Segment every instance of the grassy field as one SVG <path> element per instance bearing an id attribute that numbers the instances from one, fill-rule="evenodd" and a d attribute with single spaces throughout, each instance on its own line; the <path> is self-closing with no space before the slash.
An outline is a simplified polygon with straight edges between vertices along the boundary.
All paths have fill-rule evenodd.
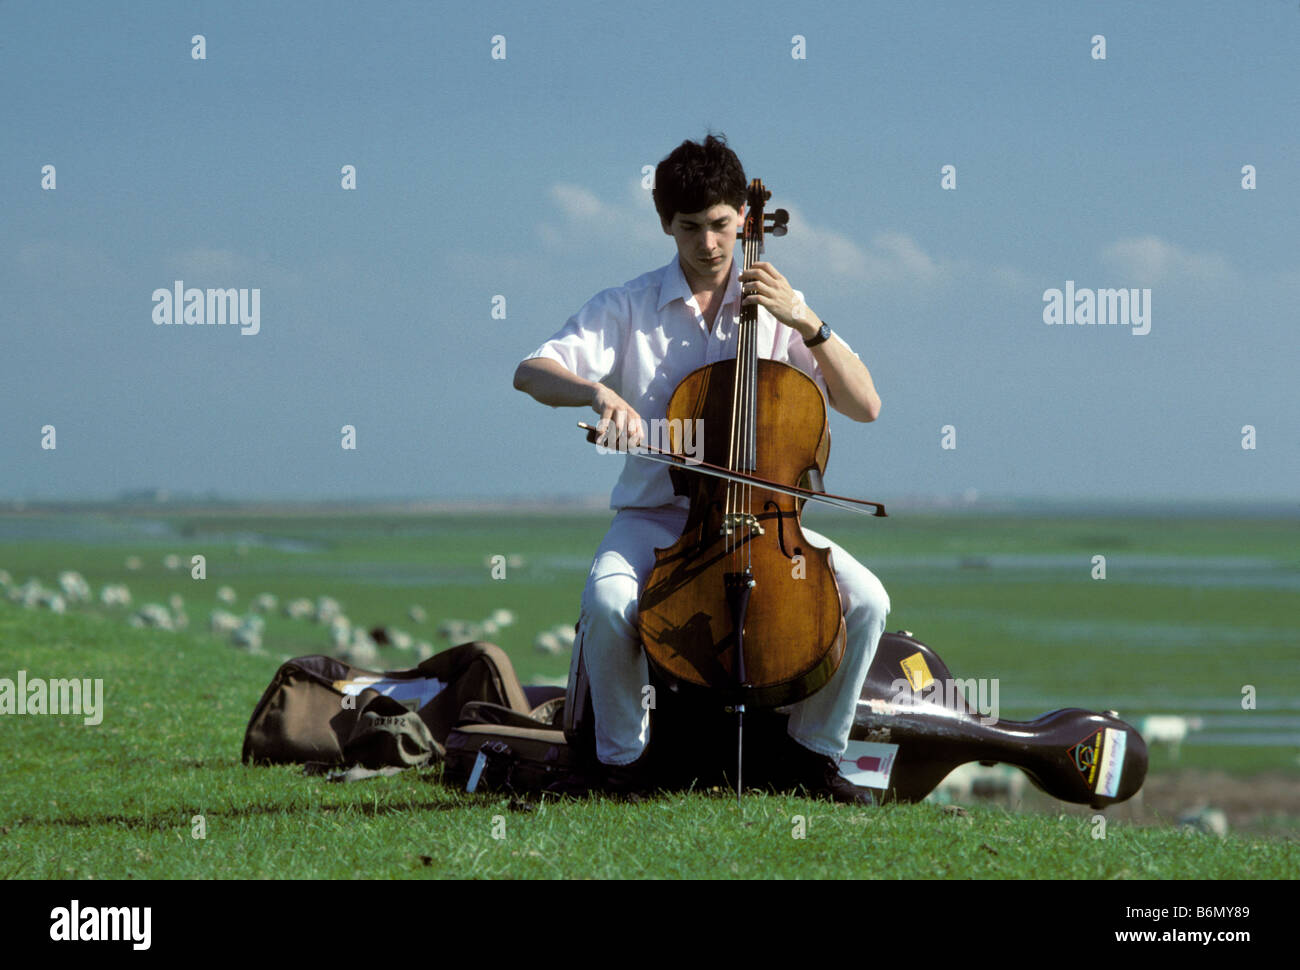
<path id="1" fill-rule="evenodd" d="M 523 803 L 444 787 L 436 769 L 343 786 L 304 776 L 295 768 L 246 768 L 237 760 L 249 713 L 281 659 L 332 650 L 324 626 L 268 614 L 262 653 L 251 653 L 207 632 L 208 614 L 218 606 L 245 613 L 254 595 L 334 597 L 358 626 L 394 625 L 442 649 L 434 629 L 449 617 L 475 622 L 504 607 L 517 619 L 490 637 L 510 653 L 525 683 L 561 679 L 569 658 L 533 650 L 537 631 L 575 621 L 582 580 L 609 516 L 178 514 L 73 516 L 0 516 L 0 566 L 17 586 L 32 577 L 53 588 L 60 570 L 78 570 L 97 593 L 109 581 L 129 584 L 134 607 L 71 606 L 66 616 L 0 599 L 0 676 L 103 678 L 104 723 L 86 727 L 78 717 L 0 717 L 0 875 L 23 878 L 303 878 L 352 876 L 1102 878 L 1204 879 L 1293 877 L 1300 862 L 1293 817 L 1273 827 L 1277 837 L 1210 837 L 1110 818 L 1102 839 L 1090 813 L 1016 814 L 992 807 L 890 806 L 866 812 L 793 797 L 752 794 L 740 807 L 726 793 L 675 794 L 633 806 L 604 801 Z M 958 677 L 999 677 L 1003 718 L 1030 717 L 1056 707 L 1116 708 L 1129 721 L 1157 712 L 1200 716 L 1206 721 L 1177 757 L 1154 749 L 1152 773 L 1193 768 L 1228 771 L 1248 786 L 1259 771 L 1296 778 L 1300 694 L 1295 619 L 1300 602 L 1297 520 L 1082 517 L 992 518 L 916 515 L 852 522 L 811 515 L 808 523 L 854 552 L 881 577 L 894 602 L 888 628 L 907 628 L 937 650 Z M 182 594 L 191 625 L 183 632 L 131 628 L 125 617 L 142 603 L 161 603 Z M 207 557 L 206 581 L 163 566 L 166 554 Z M 378 667 L 412 667 L 414 654 L 385 648 Z M 509 558 L 505 578 L 491 578 L 493 556 Z M 222 584 L 238 593 L 233 607 L 215 598 Z M 1097 555 L 1106 556 L 1106 579 L 1090 578 Z M 1241 709 L 1246 685 L 1255 688 L 1256 707 Z M 422 624 L 407 615 L 415 603 L 428 613 Z"/>

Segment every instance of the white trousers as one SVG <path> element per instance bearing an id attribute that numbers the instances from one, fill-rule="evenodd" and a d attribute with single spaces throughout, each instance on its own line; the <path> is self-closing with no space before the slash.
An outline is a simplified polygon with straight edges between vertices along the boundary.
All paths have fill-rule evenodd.
<path id="1" fill-rule="evenodd" d="M 642 705 L 642 688 L 649 683 L 648 663 L 637 631 L 639 595 L 654 566 L 656 547 L 672 546 L 680 536 L 688 516 L 685 508 L 619 510 L 595 555 L 582 600 L 579 639 L 590 685 L 598 760 L 609 765 L 625 765 L 639 758 L 649 741 L 649 711 Z M 839 667 L 829 682 L 811 697 L 789 706 L 789 735 L 806 748 L 838 759 L 846 748 L 861 689 L 891 608 L 888 595 L 877 577 L 838 545 L 805 527 L 803 531 L 812 545 L 830 549 L 846 623 L 846 648 Z"/>

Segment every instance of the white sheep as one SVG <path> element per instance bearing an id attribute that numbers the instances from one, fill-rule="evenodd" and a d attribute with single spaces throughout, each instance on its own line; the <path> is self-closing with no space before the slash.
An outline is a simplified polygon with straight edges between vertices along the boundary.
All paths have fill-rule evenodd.
<path id="1" fill-rule="evenodd" d="M 564 648 L 559 639 L 553 631 L 547 630 L 538 634 L 534 641 L 534 648 L 540 652 L 550 654 L 558 654 L 562 652 Z"/>
<path id="2" fill-rule="evenodd" d="M 1201 805 L 1188 810 L 1181 815 L 1178 821 L 1180 828 L 1214 835 L 1224 838 L 1228 833 L 1228 823 L 1226 815 L 1222 810 L 1205 805 Z"/>
<path id="3" fill-rule="evenodd" d="M 322 596 L 318 598 L 316 605 L 316 621 L 322 625 L 327 624 L 336 616 L 340 615 L 342 611 L 340 604 L 331 597 Z"/>
<path id="4" fill-rule="evenodd" d="M 231 641 L 234 646 L 253 652 L 260 652 L 262 644 L 262 635 L 259 629 L 240 624 L 231 634 Z"/>
<path id="5" fill-rule="evenodd" d="M 65 597 L 69 603 L 90 602 L 92 598 L 92 593 L 89 585 L 82 575 L 74 571 L 64 571 L 59 574 L 58 581 Z"/>
<path id="6" fill-rule="evenodd" d="M 20 586 L 12 587 L 9 591 L 8 596 L 11 601 L 20 602 L 26 608 L 33 608 L 38 604 L 44 594 L 44 590 L 39 581 L 33 578 Z"/>
<path id="7" fill-rule="evenodd" d="M 164 607 L 158 604 L 149 603 L 144 605 L 128 619 L 131 625 L 137 627 L 147 627 L 173 631 L 175 627 L 171 613 Z"/>
<path id="8" fill-rule="evenodd" d="M 346 616 L 338 615 L 331 620 L 329 629 L 333 644 L 336 650 L 345 648 L 351 641 L 352 630 L 350 621 Z"/>
<path id="9" fill-rule="evenodd" d="M 420 605 L 412 605 L 408 611 L 408 615 L 412 622 L 419 624 L 424 624 L 427 620 L 427 613 Z"/>
<path id="10" fill-rule="evenodd" d="M 1200 717 L 1185 718 L 1180 716 L 1164 715 L 1152 715 L 1143 719 L 1139 729 L 1143 738 L 1149 745 L 1160 744 L 1164 745 L 1175 760 L 1179 757 L 1180 747 L 1190 731 L 1202 729 L 1203 721 Z"/>
<path id="11" fill-rule="evenodd" d="M 129 607 L 132 602 L 131 594 L 127 586 L 123 584 L 106 584 L 101 590 L 100 599 L 102 604 L 106 606 L 118 606 Z"/>
<path id="12" fill-rule="evenodd" d="M 465 635 L 470 625 L 465 621 L 454 619 L 450 619 L 442 622 L 437 628 L 436 633 L 439 637 L 450 642 L 460 643 L 465 641 Z"/>
<path id="13" fill-rule="evenodd" d="M 378 649 L 365 630 L 358 627 L 353 629 L 353 639 L 345 651 L 345 656 L 352 665 L 362 667 L 370 667 L 378 660 Z"/>
<path id="14" fill-rule="evenodd" d="M 224 585 L 218 588 L 216 595 L 218 600 L 228 605 L 232 605 L 236 602 L 237 596 L 235 591 L 228 585 Z"/>
<path id="15" fill-rule="evenodd" d="M 241 619 L 237 615 L 220 609 L 211 611 L 209 624 L 211 633 L 215 635 L 220 635 L 233 632 L 241 626 Z"/>

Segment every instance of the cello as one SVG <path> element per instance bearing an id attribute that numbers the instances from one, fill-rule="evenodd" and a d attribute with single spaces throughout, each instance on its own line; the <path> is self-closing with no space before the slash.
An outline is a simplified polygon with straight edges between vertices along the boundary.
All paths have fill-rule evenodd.
<path id="1" fill-rule="evenodd" d="M 672 471 L 675 487 L 691 501 L 683 536 L 672 547 L 656 550 L 656 562 L 640 596 L 638 628 L 648 659 L 669 682 L 714 690 L 738 705 L 776 707 L 803 699 L 827 683 L 837 667 L 845 645 L 844 619 L 828 550 L 813 547 L 800 530 L 800 499 L 750 483 Z M 795 486 L 819 483 L 830 449 L 826 404 L 816 384 L 794 366 L 758 357 L 757 306 L 741 306 L 736 358 L 698 368 L 681 381 L 667 404 L 667 427 L 674 429 L 699 421 L 705 463 Z M 757 178 L 749 186 L 742 238 L 746 271 L 762 256 L 765 206 L 770 194 Z M 786 218 L 773 215 L 774 228 L 784 229 Z"/>
<path id="2" fill-rule="evenodd" d="M 668 428 L 701 427 L 704 463 L 733 473 L 731 478 L 671 471 L 676 491 L 690 498 L 689 516 L 679 541 L 656 551 L 656 561 L 639 598 L 638 630 L 650 665 L 672 685 L 709 690 L 726 700 L 738 716 L 738 751 L 742 749 L 745 706 L 776 707 L 802 700 L 829 682 L 845 652 L 845 623 L 829 550 L 812 546 L 800 528 L 802 500 L 784 489 L 768 488 L 758 482 L 818 491 L 830 448 L 826 401 L 813 380 L 790 364 L 759 358 L 757 305 L 741 305 L 736 357 L 698 368 L 681 381 L 667 404 Z M 764 209 L 770 195 L 759 178 L 750 182 L 742 239 L 746 271 L 761 258 L 765 228 Z M 770 217 L 772 234 L 784 235 L 789 214 L 780 209 Z"/>

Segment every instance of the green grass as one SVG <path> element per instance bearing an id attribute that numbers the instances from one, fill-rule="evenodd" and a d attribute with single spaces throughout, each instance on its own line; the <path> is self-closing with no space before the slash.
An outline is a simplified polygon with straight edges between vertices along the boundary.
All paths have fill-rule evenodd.
<path id="1" fill-rule="evenodd" d="M 604 800 L 518 804 L 441 785 L 437 769 L 343 786 L 304 776 L 295 768 L 247 768 L 237 761 L 248 716 L 282 657 L 330 651 L 323 627 L 279 616 L 268 618 L 265 656 L 248 655 L 203 632 L 219 584 L 236 588 L 241 612 L 255 594 L 335 596 L 358 624 L 393 623 L 426 640 L 448 615 L 475 620 L 504 605 L 520 617 L 494 639 L 510 652 L 524 681 L 564 675 L 568 658 L 539 655 L 530 648 L 536 630 L 574 620 L 583 577 L 608 517 L 321 518 L 188 518 L 172 519 L 175 535 L 147 541 L 116 519 L 117 538 L 12 541 L 0 544 L 0 563 L 18 584 L 33 576 L 52 586 L 59 569 L 79 569 L 94 586 L 125 580 L 139 604 L 182 593 L 192 624 L 185 634 L 132 629 L 121 612 L 97 607 L 59 616 L 0 600 L 0 676 L 103 678 L 104 723 L 87 727 L 76 717 L 0 717 L 0 876 L 27 878 L 497 877 L 810 878 L 1291 878 L 1300 862 L 1293 826 L 1282 838 L 1213 838 L 1112 820 L 1099 840 L 1090 816 L 1014 814 L 980 806 L 956 816 L 933 804 L 859 810 L 788 796 L 748 794 L 741 807 L 726 793 L 678 793 L 633 806 Z M 1125 565 L 1139 557 L 1251 557 L 1299 570 L 1293 522 L 899 519 L 858 523 L 809 521 L 877 570 L 895 603 L 888 627 L 909 629 L 936 648 L 958 677 L 1000 677 L 1004 716 L 1035 715 L 1054 706 L 1121 707 L 1121 714 L 1200 711 L 1195 705 L 1216 699 L 1231 714 L 1244 683 L 1258 684 L 1261 711 L 1283 712 L 1300 693 L 1293 629 L 1300 593 L 1293 586 L 1183 585 Z M 1296 772 L 1295 747 L 1186 745 L 1180 766 Z M 963 557 L 1038 554 L 1080 558 L 1074 566 L 957 564 Z M 318 543 L 311 553 L 237 544 L 240 531 Z M 208 556 L 208 580 L 162 569 L 167 552 Z M 484 559 L 495 554 L 521 554 L 526 564 L 494 582 Z M 1087 576 L 1092 554 L 1108 555 L 1108 579 L 1098 583 Z M 384 665 L 410 667 L 412 656 L 388 650 Z M 423 627 L 405 617 L 412 602 L 429 611 Z M 203 815 L 207 838 L 191 837 L 194 815 Z M 134 553 L 145 568 L 128 574 L 121 562 Z M 801 815 L 807 837 L 791 837 Z M 1155 751 L 1153 771 L 1169 764 Z"/>

